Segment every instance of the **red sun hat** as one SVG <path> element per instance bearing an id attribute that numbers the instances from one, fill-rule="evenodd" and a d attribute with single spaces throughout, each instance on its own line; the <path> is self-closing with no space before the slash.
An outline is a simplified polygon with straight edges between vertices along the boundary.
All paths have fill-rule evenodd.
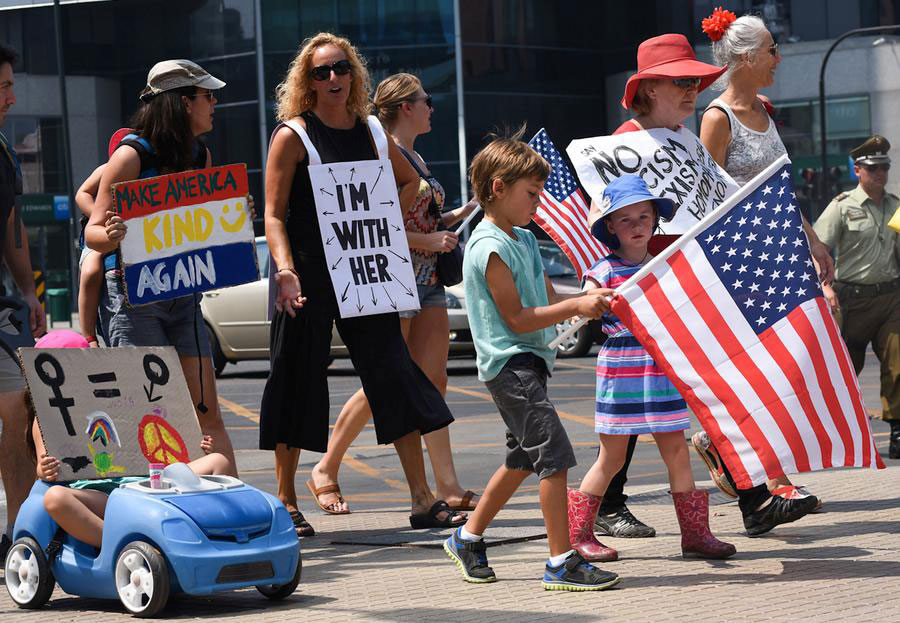
<path id="1" fill-rule="evenodd" d="M 135 132 L 133 128 L 121 128 L 114 133 L 111 137 L 108 146 L 108 157 L 112 157 L 113 153 L 125 137 L 126 136 Z"/>
<path id="2" fill-rule="evenodd" d="M 637 55 L 638 71 L 628 79 L 621 103 L 624 108 L 629 109 L 638 87 L 640 80 L 647 78 L 682 78 L 697 77 L 701 79 L 698 91 L 704 90 L 726 71 L 727 67 L 719 67 L 698 61 L 692 47 L 685 36 L 680 34 L 664 34 L 642 42 L 638 48 Z"/>

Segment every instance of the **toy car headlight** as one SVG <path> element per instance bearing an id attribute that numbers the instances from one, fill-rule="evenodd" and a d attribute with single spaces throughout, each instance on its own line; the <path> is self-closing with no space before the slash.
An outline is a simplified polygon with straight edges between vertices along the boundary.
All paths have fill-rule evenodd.
<path id="1" fill-rule="evenodd" d="M 166 538 L 174 542 L 193 543 L 201 543 L 201 537 L 188 522 L 180 518 L 165 519 L 162 524 L 162 530 Z"/>

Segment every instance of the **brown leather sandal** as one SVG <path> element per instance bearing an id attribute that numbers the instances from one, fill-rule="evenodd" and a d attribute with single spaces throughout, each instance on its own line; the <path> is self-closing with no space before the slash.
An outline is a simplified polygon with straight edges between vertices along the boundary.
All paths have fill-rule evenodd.
<path id="1" fill-rule="evenodd" d="M 477 503 L 472 501 L 478 494 L 470 490 L 466 490 L 461 500 L 458 504 L 449 506 L 453 511 L 473 511 L 476 509 Z"/>
<path id="2" fill-rule="evenodd" d="M 331 493 L 337 494 L 338 502 L 333 502 L 328 506 L 332 506 L 335 504 L 339 504 L 344 502 L 339 485 L 337 484 L 326 485 L 319 488 L 316 487 L 312 479 L 308 479 L 305 484 L 312 494 L 316 503 L 323 512 L 333 515 L 338 515 L 349 514 L 351 510 L 334 510 L 322 504 L 318 496 Z"/>

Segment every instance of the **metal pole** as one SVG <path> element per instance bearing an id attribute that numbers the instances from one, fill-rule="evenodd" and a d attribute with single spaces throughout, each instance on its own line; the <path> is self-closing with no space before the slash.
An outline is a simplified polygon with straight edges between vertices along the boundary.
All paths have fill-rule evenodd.
<path id="1" fill-rule="evenodd" d="M 821 172 L 819 184 L 820 194 L 820 200 L 825 200 L 827 189 L 828 176 L 827 165 L 827 137 L 825 95 L 825 70 L 830 56 L 839 43 L 850 36 L 880 32 L 896 31 L 900 29 L 900 24 L 894 25 L 861 28 L 849 30 L 836 39 L 826 52 L 820 68 L 819 85 L 820 140 L 821 144 Z"/>
<path id="2" fill-rule="evenodd" d="M 74 268 L 76 264 L 74 256 L 75 251 L 73 243 L 75 239 L 74 224 L 76 220 L 76 207 L 74 199 L 73 174 L 70 147 L 69 121 L 62 33 L 60 0 L 54 0 L 54 18 L 56 45 L 56 53 L 58 69 L 63 137 L 64 161 L 69 209 L 69 219 L 68 228 L 69 232 L 68 251 L 68 266 L 70 285 L 69 326 L 72 326 L 71 312 L 78 282 L 76 277 Z"/>
<path id="3" fill-rule="evenodd" d="M 467 166 L 467 151 L 466 146 L 463 80 L 462 45 L 460 10 L 459 0 L 454 0 L 455 60 L 457 104 L 458 144 L 461 201 L 463 205 L 468 202 Z"/>
<path id="4" fill-rule="evenodd" d="M 255 18 L 255 31 L 257 64 L 257 82 L 258 114 L 261 166 L 263 172 L 262 179 L 264 184 L 264 174 L 267 158 L 268 140 L 266 106 L 262 27 L 261 23 L 262 17 L 261 0 L 255 0 L 254 4 Z M 257 214 L 262 213 L 261 209 L 257 208 Z"/>

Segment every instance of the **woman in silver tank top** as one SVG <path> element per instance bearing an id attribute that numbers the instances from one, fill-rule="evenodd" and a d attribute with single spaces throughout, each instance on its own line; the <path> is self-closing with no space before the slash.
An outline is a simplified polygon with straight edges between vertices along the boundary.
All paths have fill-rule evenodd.
<path id="1" fill-rule="evenodd" d="M 773 110 L 767 98 L 758 94 L 758 90 L 773 85 L 776 70 L 781 60 L 777 45 L 761 19 L 755 16 L 745 15 L 724 26 L 724 32 L 711 34 L 714 61 L 720 65 L 728 65 L 728 70 L 714 87 L 724 88 L 722 95 L 711 102 L 703 114 L 700 131 L 701 140 L 714 159 L 742 186 L 786 152 L 771 115 Z M 804 217 L 803 226 L 809 240 L 811 252 L 818 265 L 820 279 L 827 288 L 833 277 L 833 260 L 827 250 Z M 773 493 L 790 499 L 807 494 L 792 485 L 787 476 L 783 475 L 767 484 Z"/>

